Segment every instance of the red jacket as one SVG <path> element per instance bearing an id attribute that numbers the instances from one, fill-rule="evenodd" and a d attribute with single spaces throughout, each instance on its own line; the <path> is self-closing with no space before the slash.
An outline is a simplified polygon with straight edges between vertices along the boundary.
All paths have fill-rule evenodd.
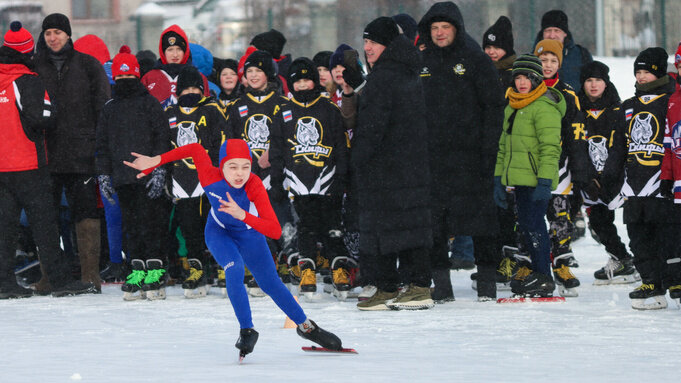
<path id="1" fill-rule="evenodd" d="M 664 143 L 664 147 L 665 153 L 661 169 L 660 180 L 674 180 L 674 202 L 681 204 L 681 91 L 677 90 L 669 99 L 665 130 Z"/>

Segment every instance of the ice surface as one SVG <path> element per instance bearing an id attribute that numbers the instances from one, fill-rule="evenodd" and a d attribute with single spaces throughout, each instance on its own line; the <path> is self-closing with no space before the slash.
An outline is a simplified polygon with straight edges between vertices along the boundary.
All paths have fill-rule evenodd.
<path id="1" fill-rule="evenodd" d="M 293 329 L 283 329 L 285 317 L 269 298 L 251 298 L 254 321 L 260 337 L 254 352 L 238 365 L 238 353 L 234 345 L 238 335 L 238 325 L 228 300 L 216 294 L 216 289 L 205 299 L 185 299 L 179 287 L 169 288 L 166 301 L 123 302 L 119 286 L 104 286 L 103 294 L 67 298 L 33 297 L 28 299 L 0 301 L 0 382 L 260 382 L 556 382 L 680 382 L 681 313 L 671 301 L 668 309 L 646 312 L 631 310 L 628 294 L 633 285 L 593 286 L 593 272 L 607 263 L 606 251 L 587 235 L 572 246 L 581 267 L 573 270 L 582 283 L 578 298 L 569 298 L 566 303 L 534 304 L 514 304 L 478 303 L 470 286 L 469 271 L 451 272 L 457 301 L 419 312 L 359 312 L 352 301 L 342 303 L 327 295 L 318 303 L 301 303 L 307 314 L 321 326 L 338 334 L 346 347 L 356 348 L 358 355 L 315 354 L 305 353 L 300 348 L 312 344 L 298 337 Z M 633 95 L 633 59 L 604 59 L 623 99 Z M 618 210 L 619 232 L 627 244 L 627 236 Z M 509 296 L 509 292 L 499 292 L 500 297 Z"/>

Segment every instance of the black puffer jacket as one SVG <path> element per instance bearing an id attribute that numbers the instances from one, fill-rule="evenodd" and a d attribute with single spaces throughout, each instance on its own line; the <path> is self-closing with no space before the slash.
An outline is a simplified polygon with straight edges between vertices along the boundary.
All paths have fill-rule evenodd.
<path id="1" fill-rule="evenodd" d="M 449 209 L 448 222 L 451 235 L 489 235 L 491 228 L 496 227 L 496 209 L 493 199 L 493 176 L 499 139 L 502 130 L 505 102 L 498 73 L 492 62 L 475 41 L 466 32 L 460 11 L 454 3 L 442 2 L 434 5 L 419 22 L 419 33 L 427 47 L 422 53 L 423 62 L 420 74 L 423 83 L 427 112 L 429 155 L 432 180 L 433 206 Z M 436 21 L 448 21 L 456 27 L 456 37 L 451 45 L 441 48 L 433 43 L 430 36 L 430 25 Z"/>
<path id="2" fill-rule="evenodd" d="M 429 205 L 430 177 L 428 162 L 428 143 L 422 87 L 418 76 L 419 60 L 417 50 L 402 34 L 390 43 L 374 65 L 359 100 L 358 121 L 351 148 L 351 167 L 353 194 L 357 198 L 360 236 L 360 251 L 372 254 L 385 254 L 412 249 L 432 246 L 432 235 Z"/>
<path id="3" fill-rule="evenodd" d="M 53 62 L 49 49 L 41 39 L 38 52 L 35 58 L 35 69 L 45 85 L 53 106 L 56 127 L 47 131 L 47 144 L 50 170 L 54 173 L 66 173 L 95 174 L 95 148 L 97 120 L 103 106 L 110 98 L 111 90 L 107 77 L 102 65 L 92 56 L 75 51 L 70 39 L 60 53 L 66 58 L 60 72 Z"/>

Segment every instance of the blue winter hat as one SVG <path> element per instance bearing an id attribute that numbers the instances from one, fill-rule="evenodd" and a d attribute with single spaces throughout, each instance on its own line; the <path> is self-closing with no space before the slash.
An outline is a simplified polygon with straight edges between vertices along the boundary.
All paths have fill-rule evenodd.
<path id="1" fill-rule="evenodd" d="M 353 48 L 346 44 L 340 44 L 335 51 L 331 56 L 328 69 L 331 70 L 338 65 L 344 66 L 344 52 L 348 50 L 352 50 Z"/>

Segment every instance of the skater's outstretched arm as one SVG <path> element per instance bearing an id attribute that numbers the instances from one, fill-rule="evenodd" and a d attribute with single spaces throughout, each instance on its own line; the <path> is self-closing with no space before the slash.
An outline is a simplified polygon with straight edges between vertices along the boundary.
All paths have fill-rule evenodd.
<path id="1" fill-rule="evenodd" d="M 197 143 L 181 146 L 158 156 L 150 157 L 140 154 L 132 152 L 131 155 L 137 158 L 132 162 L 124 161 L 124 164 L 142 172 L 137 175 L 137 178 L 141 178 L 151 173 L 157 167 L 164 164 L 178 160 L 191 157 L 197 169 L 199 180 L 202 186 L 204 187 L 222 179 L 219 169 L 213 166 L 211 160 L 206 151 L 201 145 Z"/>

